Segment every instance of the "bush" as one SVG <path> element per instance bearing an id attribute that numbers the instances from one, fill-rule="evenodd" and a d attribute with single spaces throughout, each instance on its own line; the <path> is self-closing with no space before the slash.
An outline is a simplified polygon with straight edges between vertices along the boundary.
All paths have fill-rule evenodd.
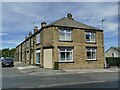
<path id="1" fill-rule="evenodd" d="M 107 57 L 106 60 L 107 64 L 110 66 L 118 66 L 119 68 L 120 64 L 120 57 L 113 57 L 115 58 L 111 57 Z"/>

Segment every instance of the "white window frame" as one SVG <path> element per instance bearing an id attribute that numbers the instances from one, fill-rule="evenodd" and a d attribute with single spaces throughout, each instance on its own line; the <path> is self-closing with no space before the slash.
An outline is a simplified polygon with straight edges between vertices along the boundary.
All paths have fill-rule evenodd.
<path id="1" fill-rule="evenodd" d="M 88 49 L 91 49 L 89 50 L 92 55 L 93 49 L 95 53 L 95 58 L 89 59 L 87 58 L 87 60 L 96 60 L 96 48 L 90 48 L 86 48 L 86 57 L 87 57 L 87 53 Z"/>
<path id="2" fill-rule="evenodd" d="M 41 50 L 36 50 L 36 55 L 37 53 L 41 54 Z M 36 64 L 41 64 L 37 62 L 35 58 Z"/>
<path id="3" fill-rule="evenodd" d="M 87 31 L 85 35 L 87 35 L 89 32 L 90 36 L 90 41 L 87 41 L 87 38 L 86 41 L 87 42 L 95 43 L 96 39 L 95 34 L 95 32 L 93 32 L 89 31 L 88 33 Z"/>
<path id="4" fill-rule="evenodd" d="M 68 48 L 62 48 L 66 50 L 64 51 L 60 51 L 60 48 L 58 49 L 59 53 L 59 62 L 73 62 L 73 49 L 71 48 L 70 47 L 71 51 L 67 51 Z M 65 61 L 61 60 L 61 55 L 60 54 L 61 52 L 70 52 L 71 53 L 72 51 L 72 60 L 68 60 L 66 59 L 64 60 Z M 65 59 L 66 57 L 66 53 L 65 54 Z"/>
<path id="5" fill-rule="evenodd" d="M 61 41 L 71 41 L 71 29 L 59 29 L 59 40 Z M 65 34 L 64 39 L 61 39 L 60 37 L 60 33 L 64 33 Z M 67 38 L 67 34 L 70 34 L 70 36 L 69 40 L 67 40 L 66 36 Z M 70 30 L 70 32 L 68 32 L 66 31 Z"/>
<path id="6" fill-rule="evenodd" d="M 36 44 L 39 44 L 40 42 L 40 33 L 36 35 Z"/>
<path id="7" fill-rule="evenodd" d="M 33 38 L 31 38 L 31 46 L 33 46 Z"/>
<path id="8" fill-rule="evenodd" d="M 28 50 L 29 46 L 29 39 L 26 43 L 26 47 Z"/>

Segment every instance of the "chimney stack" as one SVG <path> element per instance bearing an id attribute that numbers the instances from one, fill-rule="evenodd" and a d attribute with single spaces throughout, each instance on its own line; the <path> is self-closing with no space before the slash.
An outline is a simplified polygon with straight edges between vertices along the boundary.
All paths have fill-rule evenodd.
<path id="1" fill-rule="evenodd" d="M 45 22 L 41 22 L 41 28 L 46 26 L 48 24 Z"/>
<path id="2" fill-rule="evenodd" d="M 25 39 L 26 40 L 28 38 L 26 34 Z"/>
<path id="3" fill-rule="evenodd" d="M 73 14 L 69 13 L 67 14 L 67 18 L 72 19 L 73 21 L 72 15 Z"/>
<path id="4" fill-rule="evenodd" d="M 34 26 L 34 32 L 35 34 L 38 30 L 38 27 L 36 26 Z"/>
<path id="5" fill-rule="evenodd" d="M 32 32 L 29 32 L 29 38 L 32 34 Z"/>

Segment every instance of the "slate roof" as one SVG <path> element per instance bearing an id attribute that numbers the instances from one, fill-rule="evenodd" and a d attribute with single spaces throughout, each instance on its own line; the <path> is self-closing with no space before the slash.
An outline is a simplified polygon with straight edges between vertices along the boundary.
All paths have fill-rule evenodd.
<path id="1" fill-rule="evenodd" d="M 102 29 L 98 29 L 94 27 L 81 23 L 76 21 L 76 20 L 68 18 L 69 17 L 65 17 L 63 18 L 58 20 L 52 23 L 47 25 L 48 26 L 57 26 L 70 27 L 78 28 L 87 29 L 97 30 L 101 30 Z"/>
<path id="2" fill-rule="evenodd" d="M 120 53 L 120 47 L 112 47 L 113 49 L 119 51 Z"/>
<path id="3" fill-rule="evenodd" d="M 111 49 L 113 49 L 119 52 L 120 52 L 120 47 L 111 47 L 104 53 L 106 53 Z"/>
<path id="4" fill-rule="evenodd" d="M 45 27 L 54 26 L 60 26 L 67 27 L 76 28 L 85 29 L 90 30 L 88 29 L 93 30 L 99 30 L 104 31 L 100 29 L 98 29 L 96 28 L 82 23 L 80 22 L 78 22 L 72 18 L 72 15 L 70 16 L 71 18 L 67 17 L 69 16 L 65 17 L 64 17 L 56 21 L 45 26 Z M 40 32 L 41 29 L 42 31 L 42 28 L 41 28 L 39 31 L 33 34 L 21 43 L 22 44 L 23 43 L 30 38 L 36 34 Z M 17 46 L 18 47 L 20 44 Z M 48 46 L 49 46 L 49 45 L 48 44 Z"/>

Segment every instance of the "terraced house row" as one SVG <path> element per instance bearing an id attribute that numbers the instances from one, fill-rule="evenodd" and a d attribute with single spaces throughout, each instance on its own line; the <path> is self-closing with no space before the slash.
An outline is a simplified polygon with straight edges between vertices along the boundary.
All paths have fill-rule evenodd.
<path id="1" fill-rule="evenodd" d="M 63 69 L 82 68 L 104 68 L 104 47 L 103 30 L 95 28 L 91 26 L 78 22 L 73 18 L 71 13 L 69 13 L 68 12 L 67 17 L 64 17 L 50 24 L 45 23 L 47 22 L 43 22 L 41 23 L 41 27 L 38 31 L 38 27 L 36 25 L 34 28 L 34 33 L 33 35 L 30 31 L 28 38 L 27 36 L 24 41 L 16 47 L 17 51 L 16 52 L 16 59 L 20 62 L 26 63 L 34 65 L 38 65 L 43 68 L 50 68 L 52 69 L 56 67 L 56 65 L 58 69 Z"/>

